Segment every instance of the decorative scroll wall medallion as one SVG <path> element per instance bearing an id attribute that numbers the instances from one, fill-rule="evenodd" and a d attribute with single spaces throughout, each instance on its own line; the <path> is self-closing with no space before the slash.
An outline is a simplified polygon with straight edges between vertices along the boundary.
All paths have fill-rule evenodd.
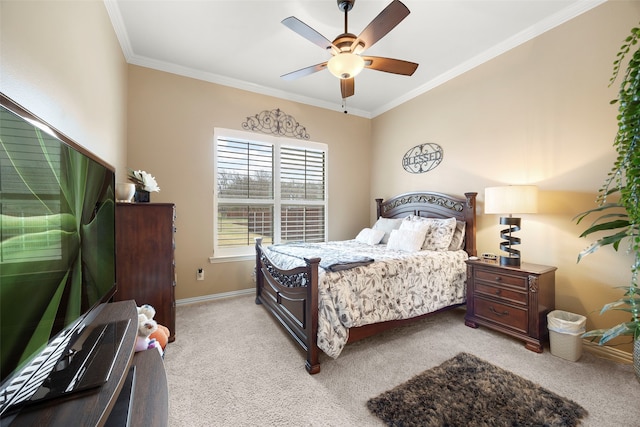
<path id="1" fill-rule="evenodd" d="M 402 161 L 403 168 L 410 173 L 425 173 L 437 167 L 441 162 L 443 158 L 443 149 L 438 144 L 432 143 L 426 143 L 411 148 L 404 154 Z"/>
<path id="2" fill-rule="evenodd" d="M 242 123 L 243 130 L 258 131 L 275 135 L 307 140 L 311 137 L 307 132 L 305 127 L 299 124 L 295 119 L 278 108 L 270 111 L 265 110 L 253 116 L 247 117 L 247 121 Z"/>

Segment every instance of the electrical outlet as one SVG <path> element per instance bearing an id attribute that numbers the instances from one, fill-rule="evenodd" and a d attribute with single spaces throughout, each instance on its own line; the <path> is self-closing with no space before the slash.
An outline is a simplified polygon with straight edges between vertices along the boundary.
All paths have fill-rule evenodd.
<path id="1" fill-rule="evenodd" d="M 197 271 L 196 275 L 196 279 L 200 281 L 204 280 L 204 272 L 203 268 L 198 268 Z"/>

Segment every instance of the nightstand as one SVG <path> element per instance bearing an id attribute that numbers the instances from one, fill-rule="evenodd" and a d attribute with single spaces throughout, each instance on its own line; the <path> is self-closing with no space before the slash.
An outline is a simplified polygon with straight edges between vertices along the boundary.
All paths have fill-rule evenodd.
<path id="1" fill-rule="evenodd" d="M 543 352 L 544 341 L 548 340 L 547 314 L 555 309 L 555 275 L 556 267 L 525 263 L 519 267 L 503 266 L 496 262 L 488 262 L 480 260 L 467 260 L 467 296 L 465 324 L 470 327 L 475 328 L 482 325 L 524 341 L 527 349 L 539 353 Z"/>

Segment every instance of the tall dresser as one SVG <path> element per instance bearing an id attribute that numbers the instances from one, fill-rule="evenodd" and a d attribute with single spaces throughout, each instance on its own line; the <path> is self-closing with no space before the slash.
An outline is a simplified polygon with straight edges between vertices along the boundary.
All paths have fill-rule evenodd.
<path id="1" fill-rule="evenodd" d="M 175 205 L 168 203 L 118 203 L 116 209 L 116 262 L 117 292 L 114 298 L 116 301 L 135 300 L 136 305 L 149 304 L 155 308 L 156 314 L 154 318 L 158 323 L 167 327 L 170 331 L 169 342 L 175 341 L 175 287 L 176 283 L 174 251 L 175 245 L 174 237 L 175 229 Z"/>

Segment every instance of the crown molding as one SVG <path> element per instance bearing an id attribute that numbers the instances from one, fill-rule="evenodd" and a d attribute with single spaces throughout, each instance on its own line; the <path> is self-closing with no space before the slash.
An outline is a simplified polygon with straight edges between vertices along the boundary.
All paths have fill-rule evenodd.
<path id="1" fill-rule="evenodd" d="M 388 111 L 441 85 L 554 28 L 606 2 L 608 0 L 584 0 L 572 4 L 566 8 L 528 28 L 444 73 L 432 79 L 425 84 L 371 111 L 349 108 L 349 114 L 371 119 Z M 259 85 L 245 81 L 185 67 L 136 55 L 133 51 L 116 0 L 103 0 L 118 40 L 127 63 L 234 88 L 330 110 L 343 111 L 342 105 Z"/>

